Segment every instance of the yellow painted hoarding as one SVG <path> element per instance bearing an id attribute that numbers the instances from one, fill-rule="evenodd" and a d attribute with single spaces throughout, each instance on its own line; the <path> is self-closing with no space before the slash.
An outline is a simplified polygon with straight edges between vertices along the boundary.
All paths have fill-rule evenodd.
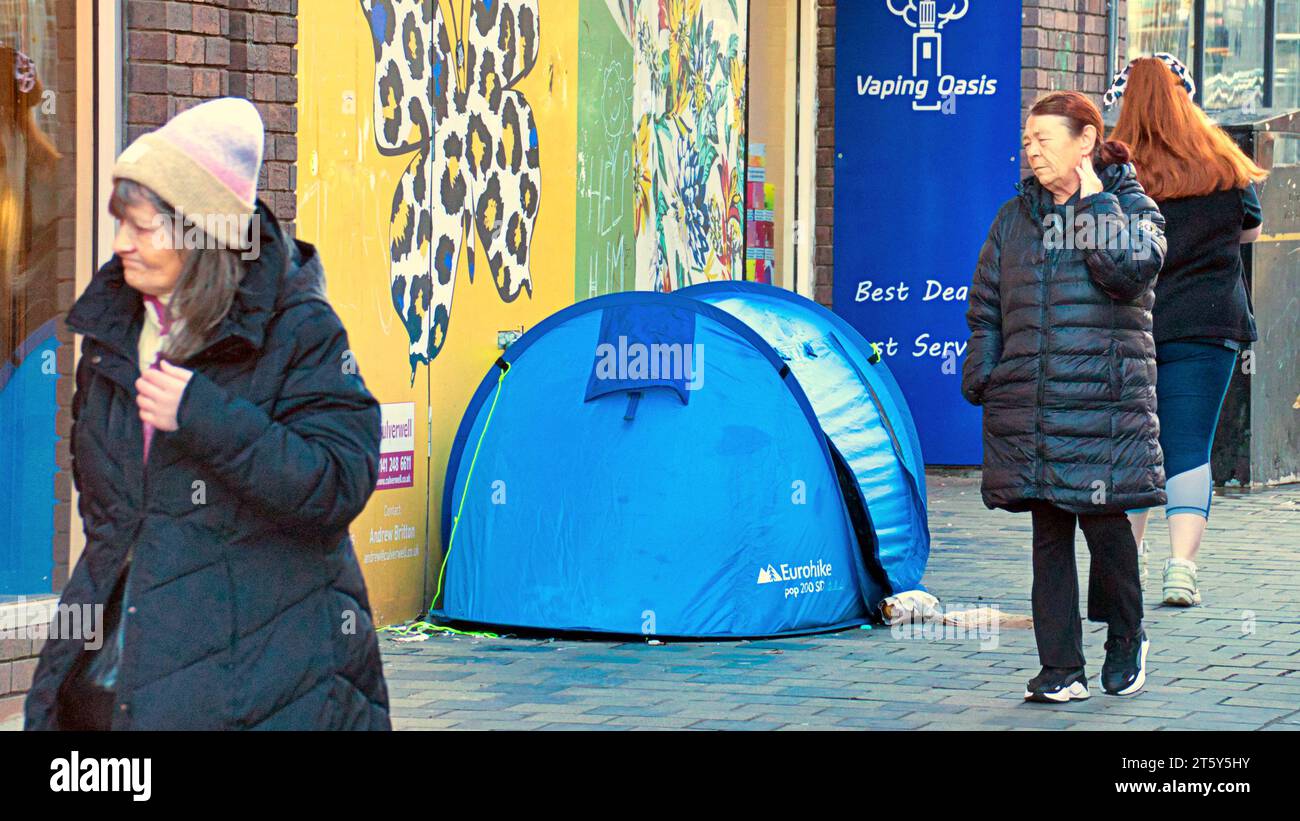
<path id="1" fill-rule="evenodd" d="M 499 354 L 498 331 L 528 329 L 577 299 L 631 286 L 668 290 L 719 276 L 741 276 L 739 183 L 743 146 L 744 4 L 726 0 L 622 0 L 313 0 L 299 6 L 298 236 L 321 249 L 330 299 L 347 327 L 358 367 L 385 410 L 385 450 L 379 489 L 352 530 L 379 623 L 396 623 L 421 613 L 434 595 L 442 553 L 440 530 L 444 475 L 456 429 L 474 390 Z"/>

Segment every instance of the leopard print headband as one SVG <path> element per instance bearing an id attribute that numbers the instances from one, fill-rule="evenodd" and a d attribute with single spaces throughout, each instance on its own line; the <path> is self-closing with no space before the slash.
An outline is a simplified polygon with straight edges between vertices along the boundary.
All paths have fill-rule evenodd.
<path id="1" fill-rule="evenodd" d="M 1154 57 L 1162 61 L 1180 81 L 1190 98 L 1195 99 L 1196 87 L 1188 67 L 1171 54 L 1167 53 L 1155 53 Z M 1105 106 L 1109 107 L 1115 104 L 1124 94 L 1128 80 L 1129 72 L 1135 61 L 1131 61 L 1123 70 L 1116 75 L 1111 85 L 1104 95 L 1103 100 Z"/>
<path id="2" fill-rule="evenodd" d="M 34 62 L 25 54 L 15 50 L 15 64 L 14 73 L 19 91 L 23 94 L 29 94 L 36 86 L 36 70 Z"/>

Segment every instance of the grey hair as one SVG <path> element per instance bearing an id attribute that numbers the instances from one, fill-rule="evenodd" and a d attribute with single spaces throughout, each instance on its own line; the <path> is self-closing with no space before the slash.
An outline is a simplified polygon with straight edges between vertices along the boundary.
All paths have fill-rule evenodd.
<path id="1" fill-rule="evenodd" d="M 174 334 L 169 334 L 163 354 L 171 361 L 182 363 L 202 350 L 212 332 L 229 312 L 245 272 L 244 264 L 237 249 L 204 247 L 195 249 L 176 248 L 183 258 L 182 269 L 168 306 L 168 312 L 172 322 L 182 322 Z M 170 220 L 178 220 L 177 210 L 150 189 L 130 180 L 119 179 L 115 183 L 109 206 L 110 213 L 120 218 L 126 207 L 148 204 Z"/>

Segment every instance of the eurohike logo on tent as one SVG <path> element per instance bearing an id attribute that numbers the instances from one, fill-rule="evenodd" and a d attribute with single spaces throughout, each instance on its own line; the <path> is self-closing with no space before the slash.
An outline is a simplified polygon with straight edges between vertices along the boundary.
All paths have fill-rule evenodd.
<path id="1" fill-rule="evenodd" d="M 780 571 L 776 570 L 770 563 L 764 568 L 760 568 L 758 576 L 757 584 L 766 584 L 781 581 L 781 576 Z"/>
<path id="2" fill-rule="evenodd" d="M 833 574 L 833 565 L 822 560 L 801 565 L 792 566 L 788 564 L 781 564 L 779 570 L 770 563 L 759 570 L 757 584 L 764 584 L 825 578 Z"/>

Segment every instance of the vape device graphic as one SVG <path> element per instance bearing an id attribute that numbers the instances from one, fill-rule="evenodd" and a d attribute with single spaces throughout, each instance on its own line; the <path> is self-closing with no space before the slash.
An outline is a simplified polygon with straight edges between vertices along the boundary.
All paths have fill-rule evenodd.
<path id="1" fill-rule="evenodd" d="M 942 35 L 933 28 L 922 28 L 913 34 L 913 77 L 919 80 L 933 78 L 929 85 L 934 91 L 926 96 L 932 98 L 934 102 L 924 102 L 915 99 L 912 105 L 914 110 L 938 110 L 942 104 L 938 99 L 937 87 L 942 73 Z M 929 5 L 933 10 L 933 1 Z"/>
<path id="2" fill-rule="evenodd" d="M 957 0 L 952 1 L 950 10 L 940 15 L 937 8 L 937 0 L 909 0 L 902 8 L 898 8 L 894 0 L 885 0 L 890 13 L 902 18 L 905 23 L 916 30 L 913 37 L 912 73 L 915 80 L 928 80 L 927 87 L 936 89 L 933 102 L 912 101 L 913 110 L 924 111 L 940 110 L 943 101 L 938 98 L 937 89 L 942 73 L 942 35 L 940 29 L 949 22 L 964 17 L 969 8 L 969 0 L 960 0 L 961 6 L 959 11 Z"/>

